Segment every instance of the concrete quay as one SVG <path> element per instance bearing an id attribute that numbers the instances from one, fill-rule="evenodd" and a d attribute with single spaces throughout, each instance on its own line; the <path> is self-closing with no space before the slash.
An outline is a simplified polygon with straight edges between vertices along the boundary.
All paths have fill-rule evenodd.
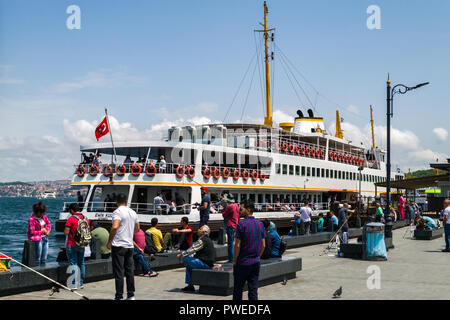
<path id="1" fill-rule="evenodd" d="M 444 237 L 426 241 L 411 240 L 408 228 L 402 228 L 393 231 L 393 240 L 395 248 L 388 251 L 388 261 L 368 261 L 339 258 L 335 257 L 332 252 L 321 255 L 327 244 L 320 244 L 287 250 L 284 256 L 289 257 L 301 257 L 303 266 L 301 271 L 297 273 L 297 278 L 290 280 L 283 286 L 281 282 L 259 288 L 259 298 L 270 300 L 328 300 L 332 298 L 332 294 L 339 286 L 343 286 L 343 293 L 340 300 L 385 300 L 420 300 L 424 299 L 439 300 L 450 300 L 450 272 L 448 268 L 450 261 L 450 254 L 441 252 L 444 247 Z M 182 293 L 179 288 L 184 287 L 185 268 L 178 268 L 159 272 L 159 276 L 154 278 L 135 277 L 136 291 L 136 300 L 231 300 L 231 296 L 214 296 L 195 293 Z M 63 290 L 49 297 L 50 289 L 31 292 L 1 297 L 0 300 L 78 300 L 79 296 Z M 91 299 L 112 299 L 114 295 L 114 279 L 109 279 L 101 281 L 89 283 L 79 292 Z M 374 274 L 367 271 L 370 266 L 379 267 L 380 275 L 380 289 L 369 289 L 367 285 L 368 279 Z M 248 295 L 244 293 L 244 300 Z M 355 242 L 356 238 L 350 241 Z"/>

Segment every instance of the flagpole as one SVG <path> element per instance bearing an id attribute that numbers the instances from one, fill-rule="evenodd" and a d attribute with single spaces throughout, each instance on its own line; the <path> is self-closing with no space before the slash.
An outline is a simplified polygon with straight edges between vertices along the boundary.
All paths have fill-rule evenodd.
<path id="1" fill-rule="evenodd" d="M 105 108 L 105 112 L 108 126 L 111 139 L 112 146 L 113 148 L 114 158 L 117 163 L 116 151 L 114 146 L 111 127 L 109 123 L 109 119 L 107 111 L 107 108 Z M 113 165 L 114 163 L 113 158 L 113 154 L 112 157 L 111 155 L 112 159 L 111 161 Z"/>

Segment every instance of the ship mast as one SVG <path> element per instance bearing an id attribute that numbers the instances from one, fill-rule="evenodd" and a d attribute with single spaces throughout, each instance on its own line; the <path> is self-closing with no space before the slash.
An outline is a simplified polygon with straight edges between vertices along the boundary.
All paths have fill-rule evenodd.
<path id="1" fill-rule="evenodd" d="M 265 56 L 265 63 L 266 85 L 266 115 L 264 119 L 264 125 L 272 127 L 273 124 L 272 117 L 270 98 L 270 89 L 269 66 L 269 61 L 268 44 L 269 32 L 276 29 L 267 29 L 267 17 L 268 9 L 265 0 L 264 2 L 264 24 L 259 23 L 264 27 L 264 30 L 254 30 L 257 32 L 264 32 Z M 272 40 L 273 42 L 273 37 Z"/>
<path id="2" fill-rule="evenodd" d="M 370 105 L 371 122 L 372 137 L 373 149 L 375 149 L 375 144 L 374 131 L 374 127 L 373 122 L 374 124 L 373 117 L 373 112 L 372 105 Z"/>

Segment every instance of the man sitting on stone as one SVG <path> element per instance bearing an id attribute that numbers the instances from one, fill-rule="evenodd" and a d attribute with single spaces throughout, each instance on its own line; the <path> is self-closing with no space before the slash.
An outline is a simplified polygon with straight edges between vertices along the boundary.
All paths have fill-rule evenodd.
<path id="1" fill-rule="evenodd" d="M 189 221 L 188 217 L 182 217 L 180 223 L 180 227 L 172 229 L 172 233 L 167 232 L 164 236 L 164 247 L 169 249 L 170 248 L 182 250 L 186 250 L 190 247 L 192 243 L 193 233 L 193 228 L 189 225 Z"/>
<path id="2" fill-rule="evenodd" d="M 180 290 L 187 292 L 194 292 L 195 288 L 193 284 L 191 279 L 192 273 L 192 269 L 211 269 L 215 263 L 216 257 L 214 246 L 212 241 L 209 236 L 210 228 L 206 225 L 201 226 L 197 232 L 199 239 L 187 250 L 177 255 L 177 258 L 181 260 L 186 266 L 186 271 L 185 282 L 187 286 Z"/>
<path id="3" fill-rule="evenodd" d="M 416 229 L 419 230 L 434 230 L 436 229 L 436 225 L 435 221 L 431 218 L 427 216 L 420 216 L 420 215 L 416 217 Z"/>

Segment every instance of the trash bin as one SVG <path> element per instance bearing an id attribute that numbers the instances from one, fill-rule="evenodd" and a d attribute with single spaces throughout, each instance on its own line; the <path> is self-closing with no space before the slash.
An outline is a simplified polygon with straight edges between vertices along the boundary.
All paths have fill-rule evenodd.
<path id="1" fill-rule="evenodd" d="M 385 231 L 385 225 L 381 223 L 373 222 L 365 225 L 363 229 L 363 238 L 364 246 L 363 244 L 364 254 L 364 258 L 367 260 L 387 260 L 387 254 L 386 247 L 384 239 Z"/>

